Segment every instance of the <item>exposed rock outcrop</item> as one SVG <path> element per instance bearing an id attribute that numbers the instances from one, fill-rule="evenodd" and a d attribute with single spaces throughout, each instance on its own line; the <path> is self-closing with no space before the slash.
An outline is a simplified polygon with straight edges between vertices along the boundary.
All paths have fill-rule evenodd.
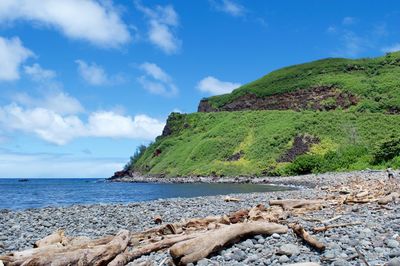
<path id="1" fill-rule="evenodd" d="M 339 108 L 346 109 L 358 103 L 358 98 L 350 93 L 341 91 L 341 90 L 333 86 L 320 86 L 312 88 L 296 90 L 296 91 L 272 95 L 267 97 L 259 97 L 253 93 L 248 93 L 217 109 L 213 107 L 207 99 L 201 99 L 197 112 L 235 111 L 248 110 L 293 110 L 297 111 L 306 110 L 333 110 Z"/>
<path id="2" fill-rule="evenodd" d="M 319 138 L 308 135 L 298 135 L 294 138 L 292 147 L 283 154 L 277 161 L 278 162 L 293 162 L 297 156 L 307 153 L 310 149 L 313 144 L 317 144 L 320 142 Z"/>

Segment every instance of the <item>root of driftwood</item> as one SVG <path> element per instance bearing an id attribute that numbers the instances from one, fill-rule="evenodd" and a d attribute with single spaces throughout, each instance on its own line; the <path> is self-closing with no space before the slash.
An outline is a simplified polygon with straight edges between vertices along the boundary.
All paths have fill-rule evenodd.
<path id="1" fill-rule="evenodd" d="M 96 246 L 92 248 L 74 250 L 61 253 L 56 253 L 42 254 L 39 256 L 34 256 L 26 261 L 21 265 L 105 265 L 109 262 L 119 254 L 125 250 L 128 244 L 129 240 L 129 231 L 125 230 L 121 230 L 108 244 Z"/>
<path id="2" fill-rule="evenodd" d="M 294 224 L 296 225 L 291 226 L 292 229 L 298 237 L 302 239 L 311 246 L 321 252 L 322 251 L 324 251 L 326 247 L 325 246 L 322 242 L 320 242 L 313 236 L 308 233 L 301 225 L 297 224 Z"/>
<path id="3" fill-rule="evenodd" d="M 258 222 L 251 222 L 249 223 L 244 223 L 229 225 L 213 231 L 208 232 L 196 238 L 179 243 L 176 244 L 170 248 L 170 253 L 175 262 L 180 265 L 185 265 L 189 263 L 194 262 L 206 257 L 224 246 L 237 240 L 247 236 L 261 234 L 286 233 L 288 229 L 286 226 L 272 223 Z"/>

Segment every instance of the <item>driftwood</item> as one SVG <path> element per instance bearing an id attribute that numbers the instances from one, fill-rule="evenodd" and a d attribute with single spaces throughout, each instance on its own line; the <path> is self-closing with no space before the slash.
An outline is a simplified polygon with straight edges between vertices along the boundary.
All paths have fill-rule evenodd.
<path id="1" fill-rule="evenodd" d="M 225 202 L 238 202 L 241 200 L 239 198 L 229 197 L 231 196 L 226 196 L 224 199 Z"/>
<path id="2" fill-rule="evenodd" d="M 270 200 L 268 204 L 272 206 L 275 205 L 281 206 L 284 210 L 288 210 L 297 208 L 316 207 L 320 207 L 323 205 L 324 201 L 320 200 L 313 200 L 295 199 L 287 199 L 283 200 Z"/>
<path id="3" fill-rule="evenodd" d="M 154 217 L 154 222 L 159 225 L 142 232 L 130 232 L 124 229 L 114 236 L 105 236 L 99 239 L 92 240 L 87 237 L 67 237 L 61 229 L 35 243 L 35 248 L 0 256 L 0 260 L 6 265 L 31 265 L 40 266 L 55 265 L 59 266 L 68 265 L 109 265 L 113 266 L 124 265 L 144 255 L 154 252 L 170 249 L 170 253 L 175 262 L 179 264 L 184 264 L 205 258 L 210 254 L 228 244 L 256 234 L 287 233 L 287 217 L 297 218 L 320 223 L 325 226 L 312 228 L 315 233 L 321 233 L 334 228 L 361 224 L 359 222 L 336 224 L 328 224 L 341 218 L 347 212 L 346 206 L 355 204 L 370 203 L 377 209 L 391 209 L 385 205 L 400 197 L 400 186 L 395 183 L 387 183 L 377 180 L 361 181 L 356 179 L 345 184 L 324 188 L 325 196 L 315 200 L 311 199 L 289 199 L 271 200 L 269 208 L 261 204 L 252 208 L 239 210 L 225 215 L 190 219 L 175 223 L 163 224 L 160 216 Z M 320 251 L 324 250 L 325 246 L 309 233 L 295 220 L 295 224 L 290 226 L 295 234 L 309 245 Z M 309 217 L 310 212 L 328 206 L 338 215 L 328 219 Z M 305 263 L 293 264 L 299 266 L 314 266 L 319 264 L 309 262 Z M 234 197 L 228 201 L 235 201 Z"/>
<path id="4" fill-rule="evenodd" d="M 178 236 L 174 238 L 166 239 L 163 240 L 158 242 L 152 243 L 137 249 L 135 249 L 131 251 L 126 250 L 125 252 L 118 255 L 107 265 L 109 266 L 121 266 L 125 265 L 129 262 L 141 256 L 149 254 L 154 251 L 156 251 L 164 249 L 169 247 L 176 243 L 187 240 L 192 239 L 196 237 L 195 235 L 181 235 L 183 236 Z"/>
<path id="5" fill-rule="evenodd" d="M 292 229 L 298 237 L 302 239 L 311 246 L 321 252 L 325 250 L 325 245 L 317 240 L 314 236 L 310 235 L 301 225 L 297 224 L 291 226 Z"/>
<path id="6" fill-rule="evenodd" d="M 229 243 L 231 243 L 246 236 L 261 234 L 286 233 L 288 229 L 286 226 L 272 223 L 258 222 L 251 222 L 249 223 L 244 223 L 229 225 L 213 231 L 208 232 L 196 238 L 179 243 L 176 244 L 170 248 L 170 253 L 172 257 L 177 264 L 184 265 L 188 263 L 195 262 L 206 257 L 211 253 L 216 251 Z"/>
<path id="7" fill-rule="evenodd" d="M 330 229 L 343 227 L 350 226 L 359 225 L 362 223 L 360 222 L 353 222 L 351 223 L 346 223 L 338 224 L 328 225 L 320 227 L 317 227 L 313 228 L 313 231 L 316 232 L 322 232 L 326 231 Z"/>
<path id="8" fill-rule="evenodd" d="M 320 264 L 319 263 L 311 262 L 301 262 L 303 263 L 288 264 L 284 265 L 287 266 L 320 266 Z"/>
<path id="9" fill-rule="evenodd" d="M 82 249 L 60 253 L 43 254 L 39 256 L 36 256 L 24 262 L 22 265 L 81 265 L 91 265 L 95 266 L 100 265 L 105 265 L 109 262 L 119 254 L 125 250 L 128 244 L 129 240 L 129 231 L 125 230 L 121 230 L 115 237 L 114 239 L 107 244 L 103 245 L 96 246 L 92 248 Z"/>
<path id="10" fill-rule="evenodd" d="M 42 247 L 47 246 L 53 244 L 60 243 L 65 239 L 64 232 L 63 230 L 57 230 L 57 231 L 50 235 L 40 240 L 36 241 L 35 246 L 36 247 Z"/>
<path id="11" fill-rule="evenodd" d="M 378 204 L 384 205 L 394 201 L 398 198 L 400 197 L 400 194 L 396 192 L 393 192 L 388 195 L 383 197 L 382 197 L 377 200 Z"/>

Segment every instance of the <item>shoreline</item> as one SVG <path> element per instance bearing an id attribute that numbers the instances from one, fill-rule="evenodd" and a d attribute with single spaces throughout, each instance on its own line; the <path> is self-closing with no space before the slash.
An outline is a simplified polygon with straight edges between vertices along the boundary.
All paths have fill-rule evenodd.
<path id="1" fill-rule="evenodd" d="M 348 178 L 356 176 L 363 176 L 367 175 L 374 176 L 386 176 L 386 172 L 383 170 L 360 170 L 362 171 L 340 172 L 332 172 L 317 174 L 312 174 L 293 176 L 282 176 L 274 177 L 270 176 L 260 177 L 248 177 L 244 176 L 232 177 L 195 177 L 191 176 L 185 177 L 159 177 L 134 174 L 129 176 L 115 177 L 108 178 L 104 181 L 109 182 L 132 183 L 144 183 L 177 184 L 193 184 L 197 183 L 216 184 L 261 184 L 282 186 L 304 188 L 313 188 L 320 186 L 332 185 L 332 181 L 336 184 L 338 182 L 345 182 Z"/>
<path id="2" fill-rule="evenodd" d="M 164 223 L 171 223 L 190 218 L 227 214 L 241 209 L 250 208 L 258 204 L 268 205 L 270 199 L 313 199 L 326 195 L 326 185 L 333 186 L 344 184 L 354 179 L 373 180 L 387 180 L 383 172 L 359 172 L 332 174 L 325 174 L 316 176 L 308 183 L 313 184 L 313 188 L 307 187 L 300 190 L 281 191 L 262 193 L 228 194 L 229 196 L 239 198 L 240 202 L 224 202 L 225 195 L 188 198 L 174 198 L 124 204 L 103 204 L 75 205 L 68 207 L 54 207 L 31 209 L 20 211 L 9 211 L 0 213 L 0 254 L 15 250 L 22 250 L 31 247 L 34 242 L 52 233 L 59 228 L 65 228 L 66 235 L 77 236 L 85 236 L 94 238 L 106 235 L 114 235 L 121 229 L 127 229 L 131 231 L 141 231 L 155 226 L 153 218 L 158 215 L 162 217 Z M 202 260 L 196 265 L 284 265 L 297 262 L 312 261 L 317 262 L 321 265 L 359 265 L 363 263 L 357 256 L 355 248 L 360 249 L 370 265 L 382 265 L 391 260 L 400 259 L 400 208 L 398 204 L 391 203 L 385 208 L 377 208 L 376 203 L 371 203 L 351 206 L 346 206 L 347 210 L 337 222 L 339 223 L 360 222 L 360 225 L 334 229 L 314 235 L 327 245 L 325 252 L 319 253 L 305 245 L 294 235 L 289 233 L 284 235 L 274 236 L 264 236 L 258 235 L 233 245 L 213 255 L 207 259 Z M 135 263 L 147 261 L 156 266 L 169 256 L 167 252 L 157 252 L 137 259 Z M 326 208 L 312 212 L 308 218 L 319 218 L 328 219 L 340 214 L 335 209 Z M 281 255 L 278 251 L 283 245 L 290 246 L 292 250 L 290 255 Z M 309 230 L 315 226 L 315 222 L 304 219 L 301 224 Z M 303 178 L 295 177 L 292 181 L 300 182 Z M 295 217 L 288 217 L 288 223 L 293 222 Z"/>

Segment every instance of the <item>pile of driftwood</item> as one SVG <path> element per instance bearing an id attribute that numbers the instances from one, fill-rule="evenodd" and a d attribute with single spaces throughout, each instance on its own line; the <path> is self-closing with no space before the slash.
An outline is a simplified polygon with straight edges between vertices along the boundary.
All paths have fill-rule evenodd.
<path id="1" fill-rule="evenodd" d="M 155 217 L 155 223 L 162 224 L 143 232 L 133 232 L 122 230 L 114 236 L 107 236 L 93 240 L 86 237 L 71 237 L 65 236 L 64 231 L 60 230 L 36 242 L 35 247 L 24 251 L 19 251 L 0 256 L 0 264 L 13 265 L 106 265 L 114 266 L 126 264 L 144 255 L 158 251 L 168 249 L 172 259 L 176 265 L 183 265 L 200 260 L 228 245 L 245 238 L 258 234 L 269 235 L 274 233 L 283 234 L 291 230 L 300 238 L 315 249 L 321 251 L 325 250 L 325 245 L 309 232 L 305 230 L 301 224 L 301 220 L 317 221 L 325 226 L 313 228 L 314 233 L 322 232 L 332 228 L 353 225 L 358 223 L 336 224 L 330 224 L 341 217 L 340 215 L 329 219 L 310 218 L 307 214 L 313 211 L 328 207 L 333 208 L 339 213 L 343 211 L 346 205 L 371 203 L 376 203 L 382 206 L 399 198 L 400 187 L 395 182 L 385 183 L 377 180 L 367 181 L 356 180 L 345 185 L 334 187 L 320 188 L 325 192 L 323 197 L 316 199 L 293 199 L 271 200 L 268 207 L 261 205 L 248 209 L 243 209 L 228 215 L 193 219 L 171 224 L 163 224 L 161 216 Z M 288 223 L 288 216 L 297 218 L 296 222 Z M 231 198 L 227 201 L 240 201 Z"/>

